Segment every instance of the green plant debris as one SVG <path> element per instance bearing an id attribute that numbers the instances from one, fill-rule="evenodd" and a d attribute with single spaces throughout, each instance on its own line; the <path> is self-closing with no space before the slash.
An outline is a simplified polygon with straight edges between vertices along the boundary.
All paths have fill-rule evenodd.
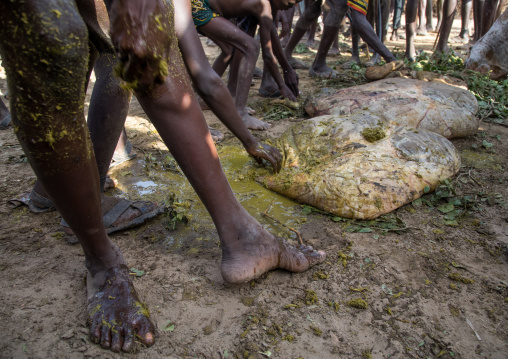
<path id="1" fill-rule="evenodd" d="M 171 332 L 175 330 L 175 324 L 170 320 L 168 320 L 164 328 L 162 329 L 167 332 Z"/>
<path id="2" fill-rule="evenodd" d="M 489 74 L 483 74 L 469 70 L 465 70 L 464 64 L 464 60 L 452 51 L 446 53 L 442 53 L 437 56 L 431 56 L 427 53 L 423 52 L 417 57 L 415 62 L 410 65 L 412 69 L 428 71 L 459 78 L 466 81 L 469 91 L 473 93 L 478 101 L 479 109 L 477 115 L 481 120 L 508 126 L 508 77 L 498 81 L 490 79 Z"/>
<path id="3" fill-rule="evenodd" d="M 168 228 L 175 230 L 177 223 L 182 223 L 187 224 L 193 216 L 190 213 L 190 208 L 191 206 L 189 201 L 181 201 L 177 199 L 175 194 L 171 194 L 169 198 L 165 202 L 167 208 L 172 208 L 168 213 L 169 219 Z"/>
<path id="4" fill-rule="evenodd" d="M 364 138 L 369 142 L 375 142 L 380 140 L 386 137 L 386 134 L 381 126 L 377 126 L 379 127 L 371 128 L 365 128 L 361 133 Z"/>
<path id="5" fill-rule="evenodd" d="M 386 307 L 385 310 L 388 315 L 392 316 L 393 314 L 393 312 L 391 308 L 390 307 Z"/>
<path id="6" fill-rule="evenodd" d="M 339 259 L 338 264 L 340 264 L 340 262 L 345 269 L 347 265 L 347 261 L 349 257 L 346 255 L 341 251 L 339 251 L 338 254 Z"/>
<path id="7" fill-rule="evenodd" d="M 318 280 L 318 279 L 323 280 L 325 280 L 329 278 L 329 275 L 324 272 L 320 271 L 316 271 L 318 272 L 314 272 L 313 277 L 313 279 Z"/>
<path id="8" fill-rule="evenodd" d="M 396 299 L 400 298 L 404 293 L 405 295 L 405 293 L 401 291 L 402 292 L 396 293 L 398 294 L 394 294 L 393 293 L 392 298 Z"/>
<path id="9" fill-rule="evenodd" d="M 474 282 L 474 280 L 470 279 L 459 274 L 455 272 L 449 274 L 448 277 L 449 278 L 452 280 L 466 284 L 473 284 Z"/>
<path id="10" fill-rule="evenodd" d="M 321 337 L 323 333 L 321 329 L 319 327 L 312 325 L 309 326 L 312 331 L 314 335 Z"/>
<path id="11" fill-rule="evenodd" d="M 289 334 L 288 334 L 284 336 L 283 335 L 282 340 L 290 341 L 288 342 L 292 342 L 296 339 L 295 338 L 293 335 Z"/>
<path id="12" fill-rule="evenodd" d="M 58 240 L 63 238 L 67 235 L 63 232 L 56 232 L 52 234 L 51 233 L 51 237 L 52 237 Z"/>
<path id="13" fill-rule="evenodd" d="M 305 296 L 304 301 L 305 299 L 305 304 L 308 305 L 318 304 L 319 302 L 318 296 L 317 295 L 315 291 L 311 290 L 305 290 Z"/>
<path id="14" fill-rule="evenodd" d="M 242 338 L 245 338 L 249 332 L 250 330 L 248 327 L 245 331 L 240 334 L 241 339 Z"/>
<path id="15" fill-rule="evenodd" d="M 371 359 L 373 358 L 372 353 L 370 349 L 366 349 L 368 350 L 364 350 L 362 353 L 363 358 L 367 359 Z"/>
<path id="16" fill-rule="evenodd" d="M 284 306 L 284 310 L 285 309 L 300 308 L 301 306 L 300 304 L 296 304 L 290 303 L 292 304 L 288 304 Z"/>
<path id="17" fill-rule="evenodd" d="M 461 312 L 460 309 L 457 308 L 450 304 L 449 306 L 450 314 L 451 312 L 452 316 L 457 317 L 459 316 Z"/>
<path id="18" fill-rule="evenodd" d="M 459 290 L 458 286 L 456 284 L 452 283 L 450 283 L 449 287 L 451 288 L 449 289 L 455 290 Z"/>
<path id="19" fill-rule="evenodd" d="M 256 298 L 250 297 L 241 297 L 240 300 L 240 302 L 246 306 L 253 306 L 254 304 L 254 299 Z"/>
<path id="20" fill-rule="evenodd" d="M 139 269 L 132 267 L 134 268 L 130 268 L 130 274 L 134 276 L 139 277 L 143 276 L 146 273 L 142 270 L 139 270 Z"/>
<path id="21" fill-rule="evenodd" d="M 361 287 L 357 288 L 349 287 L 350 290 L 354 292 L 358 292 L 362 294 L 362 296 L 363 294 L 366 300 L 367 298 L 366 291 L 371 291 L 366 287 Z"/>
<path id="22" fill-rule="evenodd" d="M 350 308 L 351 307 L 359 309 L 367 309 L 368 305 L 366 301 L 360 298 L 356 298 L 347 302 L 347 304 Z"/>
<path id="23" fill-rule="evenodd" d="M 338 302 L 333 301 L 329 301 L 328 303 L 328 307 L 329 306 L 333 308 L 335 312 L 338 312 L 340 308 L 340 306 Z"/>

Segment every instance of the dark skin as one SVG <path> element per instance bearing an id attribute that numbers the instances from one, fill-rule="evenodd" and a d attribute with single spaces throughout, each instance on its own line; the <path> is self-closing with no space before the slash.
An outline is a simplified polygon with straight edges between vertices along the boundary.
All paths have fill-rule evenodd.
<path id="1" fill-rule="evenodd" d="M 13 121 L 19 141 L 34 171 L 62 216 L 73 230 L 83 249 L 88 273 L 87 288 L 89 301 L 88 314 L 92 340 L 114 351 L 131 351 L 136 347 L 135 340 L 147 345 L 154 344 L 154 328 L 149 318 L 149 312 L 136 293 L 120 250 L 107 236 L 102 220 L 98 170 L 83 113 L 84 95 L 89 63 L 88 31 L 75 4 L 53 0 L 27 0 L 23 2 L 0 2 L 1 13 L 7 15 L 0 17 L 0 53 L 7 73 Z M 165 3 L 154 0 L 115 0 L 111 9 L 111 35 L 121 57 L 122 73 L 135 89 L 136 96 L 185 174 L 209 211 L 219 233 L 223 253 L 221 272 L 226 282 L 235 283 L 248 281 L 278 267 L 299 273 L 325 259 L 325 253 L 306 247 L 297 249 L 274 237 L 249 215 L 236 199 L 223 172 L 205 121 L 195 97 L 177 46 L 171 8 Z M 171 71 L 167 74 L 161 65 L 171 59 Z M 60 33 L 73 33 L 72 37 L 60 37 Z M 156 26 L 161 21 L 168 21 L 161 29 Z"/>
<path id="2" fill-rule="evenodd" d="M 391 53 L 381 41 L 372 28 L 368 22 L 366 16 L 359 12 L 354 9 L 351 9 L 351 17 L 353 29 L 353 59 L 359 59 L 358 46 L 358 36 L 360 36 L 367 45 L 376 52 L 387 62 L 397 61 L 396 60 L 395 56 Z"/>
<path id="3" fill-rule="evenodd" d="M 271 164 L 273 171 L 277 173 L 280 169 L 282 164 L 282 156 L 277 149 L 261 142 L 251 134 L 241 119 L 236 109 L 230 94 L 223 82 L 209 64 L 196 31 L 192 23 L 189 1 L 181 0 L 174 1 L 176 16 L 175 26 L 179 47 L 190 75 L 197 91 L 217 117 L 229 128 L 241 142 L 249 154 L 260 164 L 265 160 Z M 101 179 L 106 177 L 114 150 L 112 139 L 117 138 L 122 130 L 127 115 L 131 94 L 120 87 L 120 80 L 113 75 L 116 58 L 108 53 L 92 55 L 99 58 L 95 64 L 96 81 L 90 104 L 88 122 L 92 141 L 96 155 L 99 172 Z M 119 223 L 129 220 L 138 216 L 139 212 L 135 209 L 129 208 L 118 219 Z M 39 181 L 34 185 L 34 191 L 41 196 L 49 197 Z M 102 196 L 103 204 L 111 208 L 116 200 L 107 196 Z M 104 184 L 101 180 L 101 191 Z"/>
<path id="4" fill-rule="evenodd" d="M 295 102 L 299 93 L 298 88 L 298 77 L 283 55 L 278 36 L 273 20 L 276 16 L 278 10 L 286 10 L 294 6 L 294 0 L 274 0 L 270 1 L 262 0 L 213 0 L 208 3 L 212 9 L 224 16 L 211 19 L 208 23 L 199 27 L 199 31 L 209 37 L 221 48 L 222 52 L 216 60 L 213 66 L 214 70 L 220 75 L 224 72 L 227 66 L 231 63 L 230 79 L 228 85 L 229 89 L 235 100 L 236 107 L 247 127 L 253 129 L 268 129 L 269 125 L 249 115 L 246 109 L 248 94 L 258 55 L 259 45 L 252 35 L 244 33 L 226 19 L 238 17 L 253 16 L 259 25 L 259 30 L 263 60 L 266 67 L 275 80 L 282 96 Z M 279 73 L 277 58 L 283 70 L 283 76 Z"/>
<path id="5" fill-rule="evenodd" d="M 454 17 L 456 10 L 457 0 L 444 0 L 443 7 L 443 19 L 439 34 L 439 39 L 436 48 L 437 53 L 443 52 L 445 53 L 450 51 L 448 44 L 448 40 L 453 22 Z M 493 24 L 500 0 L 486 0 L 481 7 L 481 26 L 475 26 L 475 31 L 480 31 L 479 38 L 487 32 Z"/>
<path id="6" fill-rule="evenodd" d="M 8 128 L 7 127 L 10 122 L 10 114 L 7 108 L 2 99 L 0 99 L 0 129 Z"/>

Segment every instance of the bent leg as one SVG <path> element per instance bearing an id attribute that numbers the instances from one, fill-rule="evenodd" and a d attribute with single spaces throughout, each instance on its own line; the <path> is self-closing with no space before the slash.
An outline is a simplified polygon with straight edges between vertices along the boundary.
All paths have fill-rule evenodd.
<path id="1" fill-rule="evenodd" d="M 231 69 L 235 73 L 229 78 L 236 83 L 227 86 L 236 92 L 232 94 L 237 110 L 245 124 L 248 128 L 261 130 L 270 127 L 266 123 L 249 115 L 246 107 L 247 103 L 250 86 L 253 77 L 255 66 L 259 53 L 260 45 L 255 39 L 244 32 L 227 20 L 223 18 L 214 18 L 204 25 L 200 27 L 200 31 L 210 38 L 222 48 L 227 49 L 235 48 Z"/>
<path id="2" fill-rule="evenodd" d="M 352 24 L 360 36 L 368 45 L 371 48 L 375 51 L 387 62 L 397 61 L 393 55 L 379 39 L 364 15 L 355 10 L 351 11 L 352 20 Z"/>
<path id="3" fill-rule="evenodd" d="M 12 120 L 17 129 L 17 136 L 34 171 L 63 217 L 72 228 L 84 250 L 88 275 L 89 314 L 92 338 L 115 350 L 131 350 L 135 347 L 134 337 L 138 335 L 147 346 L 153 343 L 154 329 L 147 316 L 139 313 L 139 302 L 120 251 L 110 240 L 105 232 L 101 216 L 98 172 L 90 139 L 84 119 L 83 110 L 88 61 L 88 39 L 87 30 L 73 2 L 27 0 L 23 2 L 0 2 L 0 46 L 3 63 L 6 69 L 11 97 Z M 72 38 L 61 34 L 73 34 Z M 114 302 L 108 296 L 116 296 Z"/>
<path id="4" fill-rule="evenodd" d="M 304 12 L 295 25 L 295 27 L 287 45 L 286 46 L 284 52 L 288 60 L 292 60 L 292 54 L 296 46 L 300 41 L 305 34 L 310 28 L 311 24 L 318 18 L 321 13 L 322 0 L 305 0 L 305 8 Z"/>
<path id="5" fill-rule="evenodd" d="M 298 250 L 284 242 L 278 240 L 265 230 L 240 204 L 235 197 L 222 169 L 205 121 L 193 92 L 189 81 L 185 75 L 185 67 L 177 51 L 175 44 L 170 55 L 174 71 L 161 86 L 156 86 L 150 94 L 137 94 L 138 100 L 178 163 L 182 170 L 210 213 L 220 237 L 223 255 L 221 269 L 224 279 L 230 283 L 244 282 L 257 277 L 274 268 L 282 268 L 296 272 L 306 270 L 312 265 L 324 260 L 325 254 L 306 248 Z"/>

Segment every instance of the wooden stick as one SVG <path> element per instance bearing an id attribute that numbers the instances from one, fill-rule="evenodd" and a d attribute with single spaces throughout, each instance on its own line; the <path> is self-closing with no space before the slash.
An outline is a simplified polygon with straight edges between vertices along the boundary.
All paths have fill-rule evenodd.
<path id="1" fill-rule="evenodd" d="M 293 232 L 297 234 L 298 238 L 299 241 L 301 245 L 304 245 L 303 241 L 299 232 L 296 230 L 286 225 L 285 224 L 269 215 L 268 216 L 268 211 L 271 209 L 274 202 L 272 202 L 269 206 L 262 214 L 267 217 L 271 219 L 277 223 L 288 229 Z"/>

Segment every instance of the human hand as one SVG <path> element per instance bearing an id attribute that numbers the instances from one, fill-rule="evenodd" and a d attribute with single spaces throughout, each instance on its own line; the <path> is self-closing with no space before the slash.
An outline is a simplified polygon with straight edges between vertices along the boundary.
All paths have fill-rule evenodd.
<path id="1" fill-rule="evenodd" d="M 299 86 L 298 88 L 299 83 L 299 79 L 298 75 L 294 69 L 290 68 L 288 70 L 284 69 L 283 71 L 284 77 L 284 81 L 285 83 L 296 97 L 300 96 L 299 95 Z"/>
<path id="2" fill-rule="evenodd" d="M 262 164 L 264 159 L 270 162 L 272 166 L 274 173 L 278 173 L 282 166 L 282 156 L 278 149 L 269 145 L 265 144 L 259 141 L 255 146 L 250 147 L 246 149 L 250 156 L 251 156 L 256 160 L 258 164 Z"/>
<path id="3" fill-rule="evenodd" d="M 279 38 L 283 38 L 289 35 L 290 30 L 290 26 L 289 21 L 286 15 L 286 12 L 284 11 L 279 10 L 275 19 L 275 25 L 277 29 L 280 22 L 281 26 L 281 31 L 279 35 Z"/>
<path id="4" fill-rule="evenodd" d="M 173 13 L 172 6 L 165 0 L 114 0 L 110 9 L 111 33 L 111 38 L 119 59 L 118 75 L 130 85 L 135 90 L 149 89 L 155 83 L 161 83 L 168 74 L 167 57 L 172 40 L 176 41 L 172 24 Z"/>

